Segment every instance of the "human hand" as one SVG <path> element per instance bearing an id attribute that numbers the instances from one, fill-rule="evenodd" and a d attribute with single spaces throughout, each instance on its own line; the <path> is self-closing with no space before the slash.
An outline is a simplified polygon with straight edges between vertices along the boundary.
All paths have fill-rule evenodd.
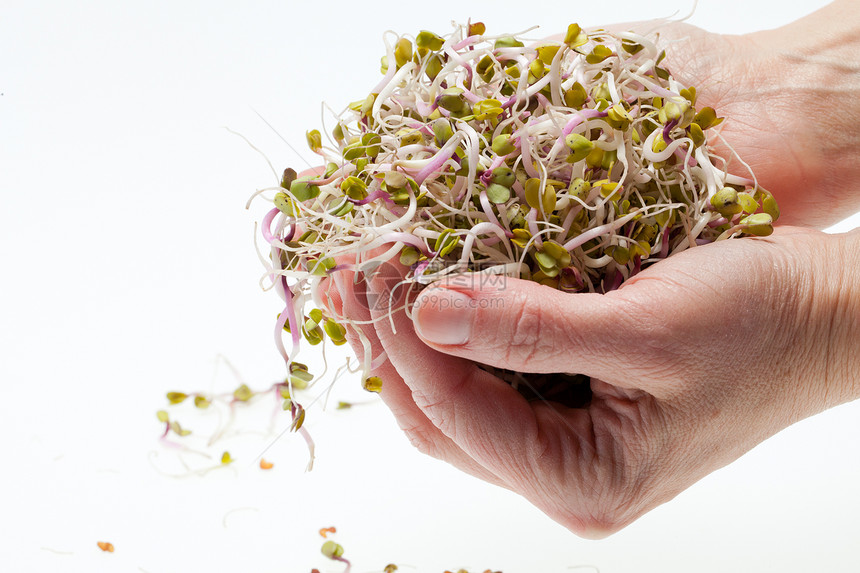
<path id="1" fill-rule="evenodd" d="M 387 318 L 388 311 L 409 304 L 400 288 L 390 293 L 392 265 L 371 275 L 366 289 L 344 273 L 335 273 L 337 289 L 329 289 L 336 310 L 356 320 L 375 320 L 351 332 L 350 339 L 359 350 L 358 335 L 366 337 L 375 358 L 384 350 L 389 360 L 372 373 L 383 378 L 383 397 L 414 444 L 421 450 L 523 495 L 541 510 L 579 535 L 596 538 L 616 531 L 793 422 L 860 395 L 860 359 L 855 351 L 860 335 L 860 274 L 851 263 L 860 251 L 860 232 L 836 237 L 799 229 L 781 229 L 769 238 L 722 241 L 685 251 L 647 269 L 609 294 L 568 294 L 527 281 L 508 279 L 503 285 L 457 284 L 428 287 L 418 296 L 413 323 L 402 310 Z M 507 384 L 477 366 L 476 362 L 521 372 L 572 372 L 591 376 L 592 399 L 585 407 L 573 408 L 559 402 L 529 401 Z"/>
<path id="2" fill-rule="evenodd" d="M 775 195 L 782 211 L 780 223 L 820 228 L 829 226 L 860 210 L 860 189 L 854 184 L 860 177 L 860 67 L 857 60 L 860 44 L 860 4 L 847 0 L 839 0 L 803 19 L 778 29 L 743 35 L 714 34 L 688 24 L 674 23 L 657 28 L 663 41 L 669 41 L 665 65 L 680 82 L 698 89 L 697 107 L 710 106 L 727 119 L 718 129 L 724 139 L 751 168 L 759 183 Z M 631 28 L 642 33 L 654 29 L 655 22 L 611 26 L 616 31 Z M 725 157 L 731 155 L 719 141 L 711 148 Z M 730 171 L 747 177 L 743 166 L 733 162 Z"/>

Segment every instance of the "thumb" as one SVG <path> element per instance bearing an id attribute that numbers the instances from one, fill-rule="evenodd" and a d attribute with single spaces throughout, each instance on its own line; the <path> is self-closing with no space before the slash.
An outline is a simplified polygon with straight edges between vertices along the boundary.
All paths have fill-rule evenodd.
<path id="1" fill-rule="evenodd" d="M 497 276 L 492 283 L 484 280 L 479 284 L 477 275 L 467 276 L 457 282 L 433 285 L 424 290 L 416 300 L 412 314 L 416 332 L 426 344 L 443 352 L 493 366 L 523 372 L 543 373 L 572 372 L 601 378 L 616 377 L 627 364 L 634 363 L 634 355 L 643 338 L 635 339 L 643 328 L 632 320 L 637 314 L 623 298 L 609 294 L 570 294 L 525 280 Z"/>

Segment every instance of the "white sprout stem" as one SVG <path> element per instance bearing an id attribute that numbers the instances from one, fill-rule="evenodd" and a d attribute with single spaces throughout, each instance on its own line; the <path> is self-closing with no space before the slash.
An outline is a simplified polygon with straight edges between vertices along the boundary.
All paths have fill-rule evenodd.
<path id="1" fill-rule="evenodd" d="M 581 234 L 567 242 L 563 246 L 567 251 L 571 251 L 576 248 L 586 243 L 591 240 L 608 233 L 612 233 L 626 224 L 640 213 L 637 211 L 628 214 L 614 221 L 593 228 Z"/>

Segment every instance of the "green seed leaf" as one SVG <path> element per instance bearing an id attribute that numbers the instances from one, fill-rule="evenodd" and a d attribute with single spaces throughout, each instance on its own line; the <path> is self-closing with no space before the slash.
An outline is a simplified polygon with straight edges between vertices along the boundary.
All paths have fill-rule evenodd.
<path id="1" fill-rule="evenodd" d="M 491 148 L 498 156 L 504 156 L 509 154 L 516 150 L 515 145 L 510 140 L 512 135 L 508 134 L 502 134 L 495 137 L 492 142 Z"/>
<path id="2" fill-rule="evenodd" d="M 297 409 L 295 417 L 290 427 L 290 431 L 295 431 L 299 430 L 302 426 L 305 419 L 305 409 L 297 404 Z"/>
<path id="3" fill-rule="evenodd" d="M 549 45 L 547 46 L 542 46 L 537 48 L 538 58 L 547 66 L 551 65 L 553 60 L 561 47 L 560 45 Z"/>
<path id="4" fill-rule="evenodd" d="M 588 98 L 588 94 L 582 84 L 576 81 L 564 94 L 564 99 L 565 105 L 571 108 L 579 109 L 584 105 Z"/>
<path id="5" fill-rule="evenodd" d="M 725 187 L 713 195 L 710 201 L 712 207 L 723 216 L 729 219 L 734 215 L 742 211 L 742 206 L 738 201 L 738 192 L 733 188 L 729 187 Z"/>
<path id="6" fill-rule="evenodd" d="M 599 63 L 603 61 L 614 54 L 609 47 L 601 44 L 597 44 L 593 49 L 586 57 L 586 62 L 593 64 Z"/>
<path id="7" fill-rule="evenodd" d="M 621 104 L 615 104 L 608 110 L 606 120 L 611 127 L 625 131 L 627 130 L 632 120 L 632 118 Z"/>
<path id="8" fill-rule="evenodd" d="M 521 228 L 517 228 L 512 231 L 513 236 L 510 241 L 515 244 L 521 248 L 525 248 L 527 244 L 531 237 L 530 232 L 526 229 Z"/>
<path id="9" fill-rule="evenodd" d="M 497 39 L 494 44 L 495 49 L 501 48 L 524 47 L 523 43 L 512 36 L 505 36 Z"/>
<path id="10" fill-rule="evenodd" d="M 713 108 L 709 107 L 703 107 L 694 117 L 692 122 L 699 125 L 703 131 L 720 124 L 723 120 L 723 118 L 718 118 Z"/>
<path id="11" fill-rule="evenodd" d="M 745 192 L 737 193 L 738 201 L 744 213 L 753 213 L 758 210 L 759 205 L 755 200 L 750 194 Z"/>
<path id="12" fill-rule="evenodd" d="M 591 188 L 591 183 L 581 178 L 574 178 L 571 182 L 570 186 L 568 190 L 568 194 L 576 197 L 583 201 L 586 201 Z"/>
<path id="13" fill-rule="evenodd" d="M 169 424 L 170 430 L 179 436 L 183 437 L 189 435 L 192 431 L 182 428 L 178 421 L 170 421 Z"/>
<path id="14" fill-rule="evenodd" d="M 322 141 L 320 131 L 315 129 L 306 132 L 306 137 L 308 145 L 312 151 L 316 152 L 320 150 L 322 146 Z"/>
<path id="15" fill-rule="evenodd" d="M 556 260 L 553 256 L 546 252 L 542 251 L 536 251 L 534 254 L 534 258 L 542 268 L 551 269 L 555 268 L 558 264 Z"/>
<path id="16" fill-rule="evenodd" d="M 420 259 L 421 253 L 417 249 L 413 247 L 407 246 L 402 249 L 400 257 L 400 263 L 405 266 L 409 267 L 415 264 Z"/>
<path id="17" fill-rule="evenodd" d="M 695 148 L 698 148 L 706 142 L 706 137 L 701 127 L 696 123 L 691 123 L 687 128 L 687 134 L 692 140 Z"/>
<path id="18" fill-rule="evenodd" d="M 396 64 L 398 69 L 404 65 L 412 59 L 412 44 L 407 38 L 400 38 L 397 43 L 395 49 L 395 54 Z"/>
<path id="19" fill-rule="evenodd" d="M 233 393 L 234 399 L 238 401 L 247 402 L 252 398 L 254 394 L 252 390 L 245 384 L 241 384 Z"/>
<path id="20" fill-rule="evenodd" d="M 532 208 L 539 210 L 541 209 L 542 197 L 541 198 L 542 192 L 541 181 L 537 178 L 529 178 L 524 185 L 524 192 L 527 204 Z"/>
<path id="21" fill-rule="evenodd" d="M 551 240 L 544 240 L 542 246 L 542 251 L 553 258 L 556 263 L 555 266 L 562 267 L 568 267 L 571 263 L 571 254 L 560 244 Z"/>
<path id="22" fill-rule="evenodd" d="M 275 196 L 273 201 L 275 206 L 280 211 L 288 215 L 293 216 L 295 215 L 294 205 L 291 198 L 287 194 L 283 192 L 278 192 Z"/>
<path id="23" fill-rule="evenodd" d="M 420 48 L 425 48 L 431 51 L 437 51 L 441 49 L 444 44 L 444 39 L 436 34 L 432 32 L 424 30 L 419 33 L 416 38 L 416 45 Z"/>
<path id="24" fill-rule="evenodd" d="M 494 99 L 485 99 L 474 104 L 472 108 L 472 112 L 477 120 L 482 120 L 493 119 L 499 116 L 503 112 L 501 101 Z"/>
<path id="25" fill-rule="evenodd" d="M 442 61 L 438 55 L 434 54 L 428 59 L 425 69 L 426 74 L 431 80 L 435 80 L 436 77 L 442 69 L 443 65 Z"/>
<path id="26" fill-rule="evenodd" d="M 354 176 L 349 176 L 342 181 L 340 185 L 341 190 L 349 197 L 356 200 L 361 200 L 367 197 L 367 184 L 359 178 Z"/>
<path id="27" fill-rule="evenodd" d="M 346 332 L 346 328 L 342 325 L 338 324 L 334 319 L 328 318 L 323 327 L 325 332 L 332 340 L 336 342 L 341 340 L 345 340 Z"/>
<path id="28" fill-rule="evenodd" d="M 516 176 L 512 169 L 506 166 L 501 166 L 494 169 L 490 178 L 491 183 L 501 185 L 510 188 L 516 181 Z"/>
<path id="29" fill-rule="evenodd" d="M 690 102 L 690 104 L 694 106 L 696 102 L 697 98 L 697 91 L 695 87 L 691 86 L 688 88 L 680 90 L 679 94 Z"/>
<path id="30" fill-rule="evenodd" d="M 577 23 L 571 23 L 568 27 L 566 35 L 563 42 L 573 49 L 588 43 L 588 39 L 587 35 L 583 33 L 580 27 Z"/>
<path id="31" fill-rule="evenodd" d="M 166 396 L 168 400 L 172 404 L 178 404 L 184 401 L 188 396 L 187 394 L 180 392 L 168 392 Z"/>
<path id="32" fill-rule="evenodd" d="M 495 74 L 494 61 L 488 54 L 480 60 L 476 66 L 476 73 L 486 82 L 491 81 L 494 74 Z"/>
<path id="33" fill-rule="evenodd" d="M 668 146 L 663 138 L 662 133 L 659 133 L 653 140 L 651 148 L 654 153 L 659 153 L 665 150 Z"/>
<path id="34" fill-rule="evenodd" d="M 642 45 L 631 40 L 623 39 L 622 42 L 622 47 L 624 51 L 632 55 L 637 53 L 643 49 Z"/>
<path id="35" fill-rule="evenodd" d="M 333 559 L 337 557 L 341 557 L 343 555 L 344 551 L 343 547 L 339 544 L 331 540 L 327 540 L 329 541 L 324 542 L 321 549 L 322 554 L 328 558 Z"/>
<path id="36" fill-rule="evenodd" d="M 310 185 L 307 181 L 313 177 L 302 177 L 291 184 L 290 190 L 297 200 L 301 202 L 309 200 L 318 196 L 320 192 L 320 189 L 318 185 Z"/>
<path id="37" fill-rule="evenodd" d="M 374 158 L 380 153 L 381 136 L 373 132 L 364 134 L 361 138 L 361 143 L 365 148 L 365 155 L 370 158 Z"/>
<path id="38" fill-rule="evenodd" d="M 463 90 L 459 88 L 449 88 L 444 91 L 442 96 L 438 99 L 438 106 L 452 112 L 457 112 L 461 111 L 465 108 L 466 104 L 463 94 Z"/>
<path id="39" fill-rule="evenodd" d="M 551 215 L 555 209 L 557 204 L 557 194 L 553 185 L 547 184 L 545 187 L 541 196 L 541 203 L 543 208 L 543 212 L 547 215 Z"/>
<path id="40" fill-rule="evenodd" d="M 768 192 L 764 191 L 763 193 L 763 197 L 761 200 L 762 210 L 771 216 L 773 221 L 776 221 L 780 215 L 780 211 L 777 203 L 773 195 Z"/>
<path id="41" fill-rule="evenodd" d="M 756 214 L 750 215 L 740 220 L 739 224 L 745 226 L 744 232 L 750 234 L 757 236 L 767 236 L 773 233 L 773 229 L 772 225 L 773 219 L 768 213 L 758 213 Z"/>
<path id="42" fill-rule="evenodd" d="M 446 143 L 454 134 L 451 124 L 448 119 L 440 118 L 433 121 L 432 126 L 436 141 L 440 147 Z"/>
<path id="43" fill-rule="evenodd" d="M 576 133 L 571 133 L 565 137 L 565 143 L 571 152 L 567 162 L 573 163 L 585 159 L 594 148 L 594 143 L 584 136 Z"/>
<path id="44" fill-rule="evenodd" d="M 508 201 L 511 196 L 511 192 L 510 188 L 496 183 L 491 183 L 487 188 L 487 197 L 491 203 L 498 204 L 502 204 Z"/>

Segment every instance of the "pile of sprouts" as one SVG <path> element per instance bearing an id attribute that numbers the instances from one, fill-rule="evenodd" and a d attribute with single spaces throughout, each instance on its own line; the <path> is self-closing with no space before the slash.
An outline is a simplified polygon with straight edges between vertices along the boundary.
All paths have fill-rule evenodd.
<path id="1" fill-rule="evenodd" d="M 301 176 L 288 167 L 278 186 L 256 192 L 273 205 L 261 220 L 261 232 L 266 244 L 264 287 L 274 289 L 285 303 L 275 325 L 275 340 L 292 377 L 313 378 L 294 360 L 302 339 L 315 346 L 327 338 L 336 345 L 345 343 L 348 318 L 334 315 L 317 293 L 319 281 L 343 270 L 360 271 L 389 261 L 409 268 L 403 283 L 415 289 L 465 273 L 526 279 L 567 292 L 607 293 L 649 265 L 694 246 L 743 235 L 768 236 L 779 211 L 773 197 L 752 178 L 728 172 L 731 163 L 746 168 L 739 157 L 724 158 L 709 151 L 722 120 L 711 107 L 697 107 L 696 87 L 683 85 L 673 77 L 656 38 L 629 32 L 587 31 L 571 23 L 563 40 L 526 40 L 518 35 L 488 35 L 482 22 L 456 26 L 448 37 L 423 30 L 415 36 L 386 34 L 380 79 L 367 96 L 349 104 L 327 129 L 307 131 L 307 143 L 325 167 L 316 174 Z M 382 381 L 369 373 L 384 357 L 371 357 L 367 342 L 361 377 L 366 390 L 379 391 Z M 288 404 L 299 427 L 305 412 L 294 400 Z"/>

